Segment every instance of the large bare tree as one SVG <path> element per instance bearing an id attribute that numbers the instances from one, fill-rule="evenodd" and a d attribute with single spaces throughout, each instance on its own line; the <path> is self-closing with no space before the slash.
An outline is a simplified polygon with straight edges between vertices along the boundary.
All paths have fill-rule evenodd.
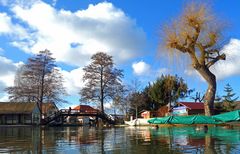
<path id="1" fill-rule="evenodd" d="M 15 75 L 15 79 L 14 86 L 6 88 L 6 90 L 9 94 L 10 101 L 19 102 L 37 102 L 41 112 L 42 110 L 42 104 L 48 102 L 56 103 L 63 102 L 67 102 L 62 99 L 62 96 L 66 94 L 65 88 L 63 86 L 63 78 L 59 71 L 56 67 L 55 63 L 55 59 L 51 56 L 51 52 L 48 50 L 38 52 L 40 53 L 28 59 L 27 63 L 20 67 Z"/>
<path id="2" fill-rule="evenodd" d="M 100 103 L 100 108 L 103 113 L 104 111 L 104 104 L 106 100 L 113 99 L 118 88 L 117 87 L 122 85 L 122 83 L 121 79 L 123 76 L 122 70 L 114 68 L 114 64 L 113 61 L 112 56 L 106 54 L 106 53 L 102 52 L 98 52 L 91 57 L 92 62 L 88 65 L 83 68 L 83 69 L 85 73 L 83 77 L 83 81 L 85 82 L 85 86 L 80 90 L 81 99 L 79 100 L 83 101 L 87 102 L 87 101 Z"/>
<path id="3" fill-rule="evenodd" d="M 171 24 L 166 26 L 164 33 L 165 45 L 171 51 L 175 51 L 174 49 L 183 53 L 188 54 L 190 58 L 192 63 L 192 67 L 205 79 L 208 84 L 208 88 L 205 95 L 204 99 L 205 115 L 209 115 L 213 114 L 214 102 L 215 95 L 216 91 L 216 78 L 214 74 L 210 71 L 210 67 L 214 65 L 217 61 L 221 60 L 225 60 L 225 54 L 219 52 L 220 46 L 221 26 L 222 24 L 218 22 L 208 8 L 204 4 L 196 3 L 192 3 L 185 8 L 185 10 L 181 16 L 175 20 Z"/>

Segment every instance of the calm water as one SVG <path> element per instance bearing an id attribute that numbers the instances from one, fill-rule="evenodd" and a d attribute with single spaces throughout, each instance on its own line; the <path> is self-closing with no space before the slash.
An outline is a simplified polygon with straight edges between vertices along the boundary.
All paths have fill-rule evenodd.
<path id="1" fill-rule="evenodd" d="M 0 153 L 66 153 L 70 154 L 87 153 L 109 153 L 120 154 L 135 153 L 139 154 L 144 153 L 163 153 L 161 154 L 170 153 L 204 153 L 208 154 L 217 153 L 240 153 L 240 127 L 235 127 L 232 129 L 228 129 L 221 127 L 210 127 L 207 133 L 202 130 L 196 130 L 195 127 L 160 127 L 157 131 L 155 128 L 145 127 L 132 127 L 110 128 L 103 128 L 103 129 L 91 127 L 49 127 L 45 128 L 35 127 L 0 127 Z"/>

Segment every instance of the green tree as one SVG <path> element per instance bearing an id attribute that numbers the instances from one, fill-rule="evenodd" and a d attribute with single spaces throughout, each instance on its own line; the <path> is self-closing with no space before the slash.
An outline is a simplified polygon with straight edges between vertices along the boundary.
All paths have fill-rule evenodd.
<path id="1" fill-rule="evenodd" d="M 158 109 L 159 109 L 160 105 L 159 103 L 151 98 L 149 94 L 151 86 L 151 84 L 147 85 L 149 86 L 146 86 L 142 92 L 142 93 L 144 97 L 143 109 L 147 110 L 154 111 Z"/>
<path id="2" fill-rule="evenodd" d="M 225 60 L 225 54 L 221 53 L 219 48 L 221 32 L 220 24 L 216 19 L 211 12 L 207 9 L 206 5 L 198 3 L 192 3 L 186 7 L 184 12 L 178 19 L 174 20 L 171 24 L 166 26 L 164 33 L 164 46 L 171 51 L 180 51 L 181 53 L 188 54 L 190 59 L 192 63 L 192 67 L 203 77 L 208 84 L 208 88 L 205 94 L 204 101 L 205 115 L 211 115 L 213 114 L 215 94 L 216 92 L 216 78 L 214 74 L 210 71 L 210 67 L 220 60 Z"/>
<path id="3" fill-rule="evenodd" d="M 227 84 L 224 88 L 224 92 L 227 94 L 221 97 L 223 97 L 223 109 L 226 111 L 230 111 L 234 110 L 235 106 L 236 106 L 235 101 L 239 98 L 234 96 L 237 94 L 234 93 L 232 87 L 231 88 L 230 84 Z"/>
<path id="4" fill-rule="evenodd" d="M 48 50 L 38 52 L 40 53 L 28 59 L 27 63 L 18 69 L 15 77 L 14 86 L 6 88 L 7 93 L 8 91 L 10 101 L 19 102 L 37 102 L 41 112 L 42 112 L 42 104 L 46 102 L 59 103 L 67 103 L 62 98 L 62 96 L 67 94 L 63 85 L 63 78 L 59 71 L 56 67 L 55 60 L 52 56 L 51 52 Z"/>
<path id="5" fill-rule="evenodd" d="M 122 81 L 121 80 L 123 77 L 123 71 L 114 67 L 112 56 L 106 54 L 106 53 L 102 52 L 98 52 L 91 57 L 92 62 L 88 65 L 83 68 L 84 72 L 83 80 L 85 83 L 84 87 L 81 89 L 80 93 L 81 97 L 80 101 L 82 101 L 87 102 L 87 101 L 99 103 L 101 111 L 104 112 L 104 102 L 114 98 L 117 88 L 118 87 L 122 85 Z"/>
<path id="6" fill-rule="evenodd" d="M 165 75 L 167 76 L 162 75 L 161 77 L 157 79 L 154 83 L 150 85 L 148 93 L 149 97 L 154 101 L 159 103 L 160 106 L 163 106 L 169 103 L 170 105 L 171 103 L 172 102 L 176 102 L 179 98 L 183 98 L 187 96 L 188 92 L 188 88 L 187 85 L 182 78 L 180 78 L 177 76 Z"/>

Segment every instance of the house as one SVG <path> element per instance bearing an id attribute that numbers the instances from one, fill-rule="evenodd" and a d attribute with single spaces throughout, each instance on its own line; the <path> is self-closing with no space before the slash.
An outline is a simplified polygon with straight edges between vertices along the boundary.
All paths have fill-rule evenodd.
<path id="1" fill-rule="evenodd" d="M 76 117 L 70 116 L 72 117 L 68 117 L 67 120 L 70 123 L 75 123 L 79 124 L 84 125 L 90 124 L 90 120 L 91 120 L 95 119 L 93 117 L 85 116 L 76 116 L 78 117 L 74 116 Z M 88 113 L 95 113 L 100 111 L 96 109 L 95 109 L 88 105 L 79 105 L 77 106 L 72 109 L 71 108 L 71 112 L 75 112 Z"/>
<path id="2" fill-rule="evenodd" d="M 178 115 L 176 116 L 183 115 L 191 115 L 200 114 L 204 114 L 204 103 L 192 102 L 179 102 L 173 107 L 169 108 L 169 104 L 166 105 L 161 107 L 156 111 L 151 113 L 152 116 L 150 117 L 163 117 L 171 115 Z"/>
<path id="3" fill-rule="evenodd" d="M 155 111 L 150 111 L 144 110 L 139 113 L 141 113 L 141 117 L 143 117 L 145 119 L 156 117 L 162 117 L 167 116 L 169 115 L 169 111 L 172 109 L 169 109 L 169 104 L 166 105 L 161 107 L 157 110 Z"/>
<path id="4" fill-rule="evenodd" d="M 160 111 L 159 110 L 155 111 L 142 110 L 140 113 L 140 114 L 143 119 L 147 119 L 155 117 L 161 117 Z"/>
<path id="5" fill-rule="evenodd" d="M 168 104 L 166 105 L 161 107 L 156 111 L 153 113 L 153 117 L 163 117 L 168 116 L 171 109 L 171 107 L 169 110 L 169 105 Z"/>
<path id="6" fill-rule="evenodd" d="M 73 110 L 77 110 L 81 112 L 89 113 L 93 113 L 98 112 L 98 110 L 91 107 L 92 106 L 86 105 L 79 105 L 75 107 L 74 106 Z"/>
<path id="7" fill-rule="evenodd" d="M 151 112 L 146 110 L 143 110 L 141 113 L 141 117 L 145 118 L 143 119 L 147 119 L 151 118 Z"/>
<path id="8" fill-rule="evenodd" d="M 25 103 L 7 102 L 1 102 L 0 105 L 0 125 L 7 125 L 26 124 L 31 124 L 29 125 L 36 124 L 36 125 L 40 124 L 40 111 L 36 103 L 33 102 L 29 103 Z"/>
<path id="9" fill-rule="evenodd" d="M 59 111 L 59 110 L 55 103 L 43 103 L 42 106 L 42 115 L 43 119 L 49 116 L 54 114 L 55 113 Z"/>
<path id="10" fill-rule="evenodd" d="M 178 102 L 176 106 L 171 109 L 172 115 L 193 115 L 202 114 L 206 113 L 204 111 L 204 103 L 196 102 Z"/>

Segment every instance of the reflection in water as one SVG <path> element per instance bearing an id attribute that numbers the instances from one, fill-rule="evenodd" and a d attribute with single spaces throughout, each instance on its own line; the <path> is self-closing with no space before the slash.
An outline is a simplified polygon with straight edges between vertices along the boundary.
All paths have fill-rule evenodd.
<path id="1" fill-rule="evenodd" d="M 231 128 L 231 129 L 220 127 L 209 127 L 207 133 L 203 130 L 199 130 L 194 127 L 161 127 L 157 129 L 149 127 L 133 127 L 111 128 L 80 127 L 29 127 L 0 127 L 0 153 L 9 153 L 13 152 L 28 153 L 72 153 L 70 154 L 79 153 L 157 153 L 210 153 L 239 153 L 240 149 L 240 127 Z"/>

